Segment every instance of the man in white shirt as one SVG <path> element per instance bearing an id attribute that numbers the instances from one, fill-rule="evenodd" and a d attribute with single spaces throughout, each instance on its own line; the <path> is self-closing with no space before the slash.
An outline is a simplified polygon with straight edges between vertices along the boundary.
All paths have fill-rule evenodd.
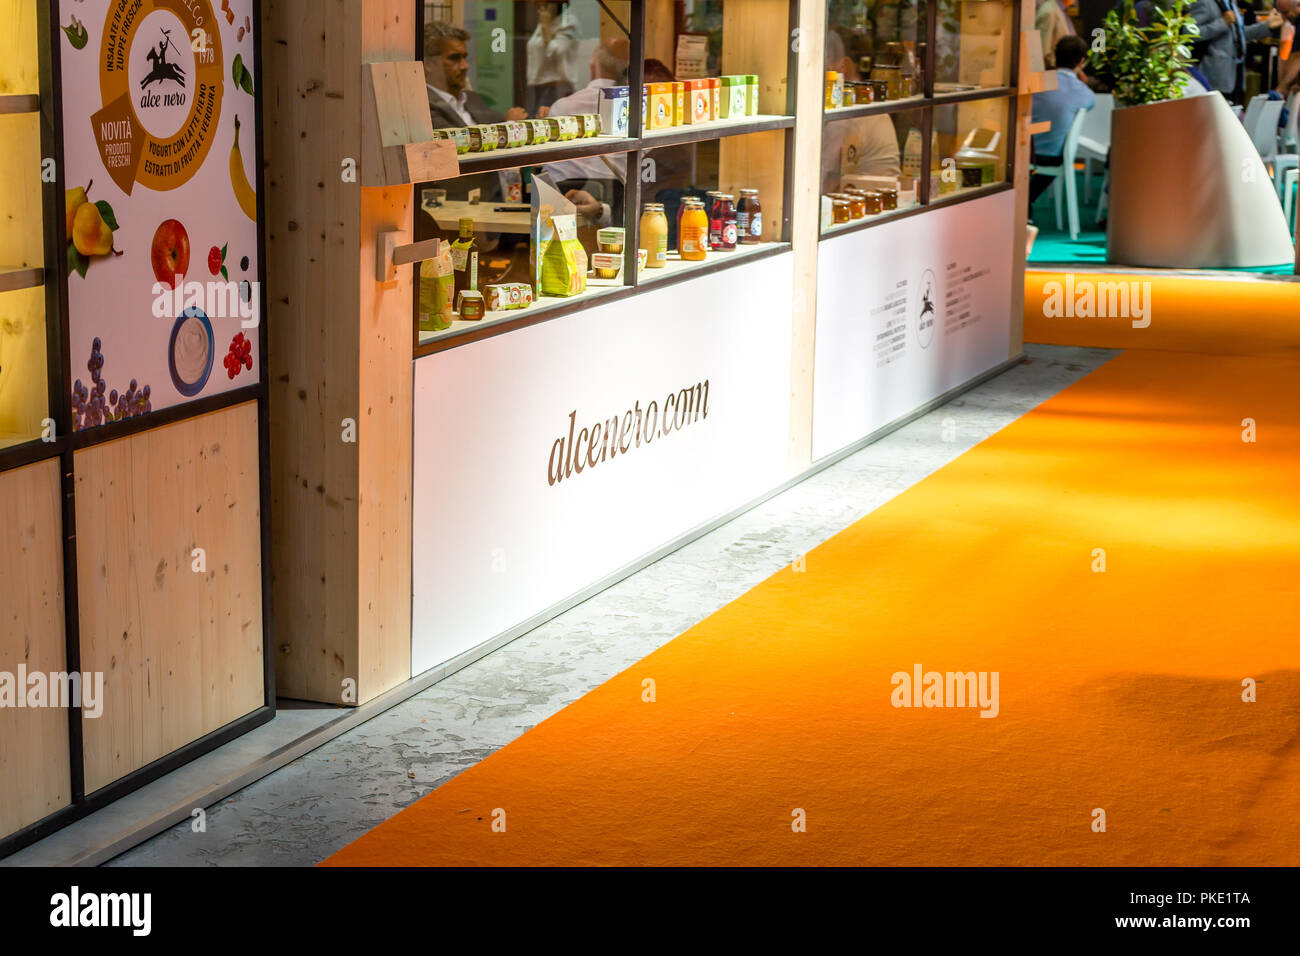
<path id="1" fill-rule="evenodd" d="M 566 198 L 575 203 L 579 212 L 589 224 L 608 225 L 612 216 L 612 206 L 620 195 L 625 180 L 626 154 L 615 154 L 607 157 L 582 158 L 547 164 L 543 170 L 550 180 L 563 187 L 567 185 Z M 550 116 L 598 113 L 602 88 L 626 84 L 628 41 L 623 38 L 602 40 L 594 49 L 590 63 L 591 82 L 585 88 L 555 101 L 551 106 Z"/>

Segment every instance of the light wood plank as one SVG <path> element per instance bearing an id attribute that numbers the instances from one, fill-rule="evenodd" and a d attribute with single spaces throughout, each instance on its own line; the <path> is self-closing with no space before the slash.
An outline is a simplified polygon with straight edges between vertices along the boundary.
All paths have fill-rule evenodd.
<path id="1" fill-rule="evenodd" d="M 66 668 L 61 520 L 61 491 L 58 461 L 45 461 L 0 474 L 0 526 L 7 531 L 4 548 L 0 548 L 0 669 L 15 675 L 20 663 L 30 672 L 63 672 Z M 0 708 L 0 836 L 8 835 L 70 804 L 68 712 L 61 708 L 22 709 Z"/>
<path id="2" fill-rule="evenodd" d="M 791 213 L 794 267 L 790 399 L 791 404 L 788 466 L 792 475 L 810 465 L 812 450 L 813 381 L 817 299 L 817 260 L 820 219 L 821 157 L 823 122 L 825 5 L 805 2 L 800 7 L 796 121 Z"/>
<path id="3" fill-rule="evenodd" d="M 37 4 L 32 0 L 0 0 L 0 94 L 39 94 L 39 66 L 37 42 Z"/>
<path id="4" fill-rule="evenodd" d="M 80 638 L 83 670 L 104 672 L 105 706 L 99 719 L 83 719 L 86 788 L 89 793 L 258 708 L 264 701 L 257 406 L 249 403 L 78 451 L 75 458 Z"/>
<path id="5" fill-rule="evenodd" d="M 268 198 L 268 267 L 272 353 L 272 448 L 277 678 L 281 695 L 339 703 L 362 703 L 410 676 L 410 431 L 412 370 L 411 269 L 399 270 L 394 283 L 375 281 L 375 235 L 386 229 L 398 230 L 397 245 L 411 242 L 414 203 L 412 187 L 372 188 L 340 179 L 338 164 L 343 157 L 363 158 L 364 64 L 414 59 L 412 4 L 403 0 L 268 0 L 264 8 L 264 90 L 284 109 L 267 108 L 266 138 L 272 176 Z M 344 441 L 343 420 L 354 422 L 356 442 Z M 342 698 L 346 679 L 357 683 L 356 700 Z"/>
<path id="6" fill-rule="evenodd" d="M 263 4 L 264 130 L 268 176 L 266 237 L 271 408 L 272 541 L 275 587 L 274 650 L 279 695 L 340 703 L 344 678 L 357 675 L 357 445 L 343 442 L 343 421 L 360 419 L 358 350 L 360 281 L 356 276 L 360 255 L 360 184 L 343 180 L 345 159 L 361 160 L 362 61 L 359 22 L 362 5 L 354 0 L 268 0 Z"/>
<path id="7" fill-rule="evenodd" d="M 45 296 L 43 288 L 39 286 L 0 293 L 0 435 L 33 438 L 41 435 L 44 419 L 48 416 Z"/>
<path id="8" fill-rule="evenodd" d="M 38 268 L 44 265 L 43 215 L 41 189 L 41 161 L 40 118 L 38 114 L 0 114 L 0 171 L 0 266 Z"/>

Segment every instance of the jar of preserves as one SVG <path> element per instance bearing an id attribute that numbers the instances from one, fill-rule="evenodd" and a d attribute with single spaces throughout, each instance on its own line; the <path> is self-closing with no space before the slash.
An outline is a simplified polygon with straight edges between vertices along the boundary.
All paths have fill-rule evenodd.
<path id="1" fill-rule="evenodd" d="M 662 203 L 646 203 L 639 221 L 638 240 L 638 249 L 645 252 L 646 268 L 663 268 L 667 263 L 668 226 Z"/>
<path id="2" fill-rule="evenodd" d="M 738 237 L 737 213 L 734 196 L 730 194 L 720 193 L 715 197 L 714 207 L 710 214 L 710 244 L 713 249 L 721 251 L 731 251 L 736 248 Z"/>
<path id="3" fill-rule="evenodd" d="M 851 218 L 856 219 L 865 217 L 868 212 L 867 199 L 865 195 L 856 192 L 848 194 L 850 206 Z"/>
<path id="4" fill-rule="evenodd" d="M 683 201 L 683 209 L 679 229 L 679 250 L 680 258 L 685 261 L 701 261 L 706 258 L 709 242 L 709 220 L 702 201 L 689 198 Z"/>
<path id="5" fill-rule="evenodd" d="M 736 210 L 736 224 L 738 240 L 741 244 L 757 244 L 762 241 L 763 229 L 762 210 L 757 189 L 748 188 L 740 190 L 740 200 Z"/>
<path id="6" fill-rule="evenodd" d="M 878 191 L 869 191 L 865 194 L 864 201 L 866 214 L 874 215 L 883 212 L 883 201 L 881 195 Z"/>
<path id="7" fill-rule="evenodd" d="M 880 192 L 882 203 L 882 209 L 886 211 L 897 210 L 898 195 L 897 190 L 892 188 L 885 188 L 878 191 Z"/>
<path id="8" fill-rule="evenodd" d="M 846 223 L 850 221 L 851 217 L 849 202 L 845 199 L 832 197 L 832 223 L 837 224 Z"/>

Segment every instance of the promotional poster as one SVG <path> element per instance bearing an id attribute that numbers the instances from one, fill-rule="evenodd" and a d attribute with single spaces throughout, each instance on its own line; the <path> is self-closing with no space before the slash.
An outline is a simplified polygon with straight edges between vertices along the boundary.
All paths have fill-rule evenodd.
<path id="1" fill-rule="evenodd" d="M 256 188 L 257 126 L 253 0 L 87 0 L 59 5 L 59 31 L 64 140 L 68 302 L 73 423 L 78 430 L 118 421 L 258 382 L 260 306 Z"/>

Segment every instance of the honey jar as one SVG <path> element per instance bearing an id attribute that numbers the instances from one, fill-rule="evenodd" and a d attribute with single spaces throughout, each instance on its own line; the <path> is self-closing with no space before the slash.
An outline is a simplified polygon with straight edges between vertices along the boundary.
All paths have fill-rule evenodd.
<path id="1" fill-rule="evenodd" d="M 851 214 L 849 202 L 845 199 L 832 197 L 832 222 L 835 224 L 848 223 L 851 218 Z"/>
<path id="2" fill-rule="evenodd" d="M 883 212 L 883 201 L 881 195 L 878 191 L 868 191 L 864 196 L 865 213 L 873 215 Z"/>

